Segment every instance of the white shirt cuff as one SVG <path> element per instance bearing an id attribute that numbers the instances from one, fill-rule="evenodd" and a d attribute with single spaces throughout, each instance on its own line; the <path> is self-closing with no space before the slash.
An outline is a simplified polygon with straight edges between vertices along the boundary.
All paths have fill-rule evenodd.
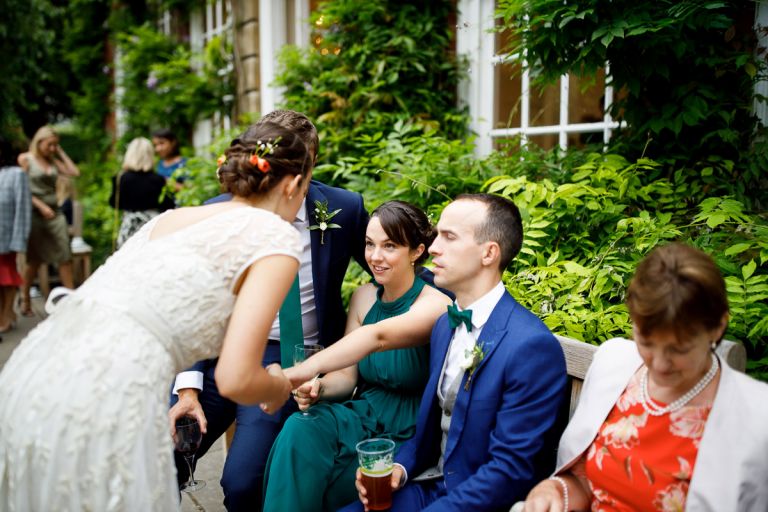
<path id="1" fill-rule="evenodd" d="M 198 371 L 186 371 L 178 374 L 176 377 L 172 393 L 177 395 L 179 389 L 192 388 L 202 390 L 203 388 L 203 373 Z"/>
<path id="2" fill-rule="evenodd" d="M 400 487 L 402 488 L 407 483 L 408 479 L 408 474 L 406 469 L 402 464 L 395 462 L 394 465 L 400 467 L 403 472 L 403 475 L 401 479 Z"/>

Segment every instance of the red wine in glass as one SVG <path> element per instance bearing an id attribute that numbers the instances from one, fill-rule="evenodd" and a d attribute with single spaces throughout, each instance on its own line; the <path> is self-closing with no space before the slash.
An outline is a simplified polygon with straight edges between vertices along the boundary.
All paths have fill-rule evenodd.
<path id="1" fill-rule="evenodd" d="M 196 452 L 200 445 L 202 438 L 202 432 L 199 423 L 194 417 L 187 416 L 178 419 L 175 425 L 176 431 L 174 438 L 176 451 L 182 454 L 188 466 L 189 472 L 189 479 L 180 488 L 181 491 L 188 492 L 194 492 L 205 487 L 205 481 L 194 479 L 194 459 Z"/>

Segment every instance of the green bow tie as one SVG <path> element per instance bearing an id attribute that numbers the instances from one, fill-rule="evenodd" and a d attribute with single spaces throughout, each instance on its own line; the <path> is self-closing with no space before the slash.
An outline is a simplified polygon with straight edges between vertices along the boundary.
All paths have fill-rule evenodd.
<path id="1" fill-rule="evenodd" d="M 468 309 L 468 310 L 459 311 L 455 304 L 450 304 L 452 305 L 447 306 L 450 328 L 454 329 L 463 323 L 466 325 L 467 331 L 471 332 L 472 328 L 471 319 L 472 315 L 472 311 Z"/>

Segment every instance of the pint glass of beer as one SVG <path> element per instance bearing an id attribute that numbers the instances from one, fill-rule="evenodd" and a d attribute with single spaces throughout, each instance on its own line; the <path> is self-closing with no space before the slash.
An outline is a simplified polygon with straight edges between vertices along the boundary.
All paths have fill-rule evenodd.
<path id="1" fill-rule="evenodd" d="M 359 442 L 356 446 L 362 478 L 362 483 L 366 490 L 368 501 L 368 509 L 377 511 L 388 510 L 391 506 L 392 500 L 391 476 L 393 469 L 393 459 L 395 444 L 392 440 L 375 438 Z"/>

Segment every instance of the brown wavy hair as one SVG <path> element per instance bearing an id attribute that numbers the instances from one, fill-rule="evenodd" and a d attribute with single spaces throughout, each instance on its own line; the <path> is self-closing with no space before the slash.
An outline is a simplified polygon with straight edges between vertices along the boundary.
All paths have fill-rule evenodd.
<path id="1" fill-rule="evenodd" d="M 313 158 L 303 140 L 293 132 L 275 123 L 264 122 L 252 127 L 239 137 L 233 140 L 225 153 L 226 160 L 218 169 L 219 180 L 224 190 L 240 197 L 248 197 L 255 194 L 260 195 L 268 192 L 281 181 L 282 177 L 299 175 L 306 177 L 313 167 Z M 250 162 L 251 156 L 256 152 L 269 162 L 269 171 L 264 172 Z M 262 154 L 261 144 L 274 143 L 273 151 Z"/>
<path id="2" fill-rule="evenodd" d="M 646 335 L 659 329 L 674 329 L 679 338 L 698 332 L 719 327 L 724 314 L 729 310 L 724 279 L 712 258 L 700 250 L 681 243 L 672 243 L 656 248 L 641 261 L 629 286 L 626 301 L 633 323 L 642 335 Z"/>

